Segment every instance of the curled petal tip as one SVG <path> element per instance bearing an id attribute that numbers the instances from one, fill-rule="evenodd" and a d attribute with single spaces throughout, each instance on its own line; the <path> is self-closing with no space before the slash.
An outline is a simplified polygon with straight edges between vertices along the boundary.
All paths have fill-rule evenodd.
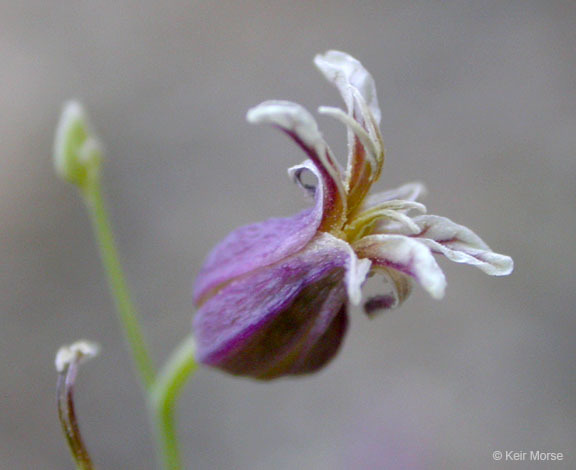
<path id="1" fill-rule="evenodd" d="M 497 274 L 494 275 L 501 276 L 508 275 L 512 273 L 514 270 L 514 262 L 512 258 L 508 256 L 504 255 L 499 255 L 502 256 L 502 266 L 501 271 Z"/>
<path id="2" fill-rule="evenodd" d="M 343 223 L 346 210 L 346 196 L 339 165 L 323 138 L 313 117 L 306 109 L 294 102 L 273 100 L 264 102 L 248 111 L 247 116 L 248 121 L 252 123 L 264 123 L 273 125 L 283 131 L 304 151 L 322 175 L 322 184 L 324 188 L 325 206 L 322 223 L 322 230 L 327 231 Z"/>
<path id="3" fill-rule="evenodd" d="M 322 166 L 332 166 L 326 160 L 327 146 L 319 130 L 315 118 L 303 107 L 293 102 L 276 100 L 266 101 L 248 111 L 247 115 L 247 119 L 250 123 L 257 124 L 269 124 L 278 127 L 286 132 L 295 140 L 308 151 L 313 151 L 318 161 L 316 162 Z"/>
<path id="4" fill-rule="evenodd" d="M 490 248 L 477 234 L 467 227 L 458 224 L 447 218 L 434 215 L 419 215 L 412 220 L 420 227 L 420 233 L 416 235 L 417 239 L 430 248 L 433 252 L 442 254 L 452 261 L 476 266 L 488 275 L 501 276 L 510 274 L 513 269 L 513 261 L 511 257 L 493 252 Z"/>
<path id="5" fill-rule="evenodd" d="M 306 130 L 308 134 L 314 137 L 319 134 L 318 127 L 315 120 L 309 112 L 301 105 L 289 101 L 277 100 L 268 100 L 250 109 L 247 113 L 246 117 L 249 122 L 255 124 L 265 123 L 278 125 L 283 128 L 290 129 Z"/>
<path id="6" fill-rule="evenodd" d="M 327 80 L 335 85 L 339 90 L 347 106 L 351 109 L 355 100 L 354 93 L 354 89 L 360 94 L 372 113 L 377 123 L 380 123 L 381 117 L 381 113 L 378 101 L 375 84 L 371 75 L 359 61 L 347 53 L 335 50 L 330 50 L 323 54 L 319 54 L 315 57 L 314 62 L 317 67 L 324 75 Z"/>
<path id="7" fill-rule="evenodd" d="M 507 276 L 514 271 L 514 260 L 510 256 L 504 255 L 497 253 L 492 252 L 492 265 L 494 269 L 490 272 L 486 271 L 486 273 L 492 276 Z"/>

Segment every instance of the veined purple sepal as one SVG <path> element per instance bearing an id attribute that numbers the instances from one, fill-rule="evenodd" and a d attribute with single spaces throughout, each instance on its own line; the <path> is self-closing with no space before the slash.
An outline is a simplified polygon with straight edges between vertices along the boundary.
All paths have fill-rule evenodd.
<path id="1" fill-rule="evenodd" d="M 232 374 L 250 376 L 260 379 L 271 379 L 283 375 L 309 373 L 321 368 L 336 354 L 341 343 L 347 326 L 347 271 L 351 265 L 350 252 L 345 243 L 328 234 L 321 233 L 301 251 L 285 259 L 232 280 L 204 302 L 195 317 L 194 328 L 198 345 L 197 358 L 202 363 L 220 368 Z"/>
<path id="2" fill-rule="evenodd" d="M 198 305 L 202 303 L 204 298 L 223 284 L 236 277 L 259 268 L 272 264 L 299 251 L 314 237 L 321 222 L 323 211 L 323 190 L 322 185 L 318 184 L 315 196 L 315 206 L 293 216 L 284 218 L 272 218 L 265 221 L 241 227 L 230 233 L 227 237 L 214 247 L 205 261 L 195 282 L 193 300 Z"/>

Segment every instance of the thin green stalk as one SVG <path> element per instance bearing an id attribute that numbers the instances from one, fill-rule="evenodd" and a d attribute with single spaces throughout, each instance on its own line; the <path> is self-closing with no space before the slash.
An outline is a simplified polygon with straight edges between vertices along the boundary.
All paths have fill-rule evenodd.
<path id="1" fill-rule="evenodd" d="M 136 308 L 131 299 L 127 285 L 120 262 L 108 215 L 101 192 L 100 178 L 97 176 L 90 179 L 83 188 L 83 196 L 89 211 L 109 285 L 123 329 L 124 335 L 130 347 L 133 359 L 141 381 L 145 389 L 149 390 L 154 382 L 155 373 L 154 366 L 149 354 L 140 325 Z"/>
<path id="2" fill-rule="evenodd" d="M 113 296 L 126 339 L 130 347 L 135 365 L 146 392 L 156 436 L 156 443 L 162 468 L 166 470 L 182 470 L 175 419 L 175 406 L 180 392 L 189 377 L 196 367 L 193 338 L 187 338 L 173 353 L 158 375 L 156 375 L 140 326 L 136 309 L 131 299 L 120 262 L 106 208 L 103 200 L 99 178 L 91 178 L 83 188 L 84 199 L 89 210 L 112 295 Z"/>
<path id="3" fill-rule="evenodd" d="M 174 351 L 158 375 L 155 383 L 150 392 L 150 405 L 158 436 L 159 453 L 162 460 L 163 468 L 167 470 L 180 470 L 182 466 L 178 442 L 175 415 L 175 407 L 180 393 L 187 380 L 196 369 L 197 365 L 195 358 L 195 343 L 191 336 L 183 341 Z"/>
<path id="4" fill-rule="evenodd" d="M 89 212 L 108 282 L 125 338 L 129 346 L 136 369 L 144 389 L 156 432 L 156 439 L 162 466 L 166 470 L 177 470 L 182 469 L 179 452 L 176 431 L 174 410 L 178 396 L 187 379 L 195 369 L 194 346 L 192 338 L 188 338 L 176 349 L 158 377 L 148 351 L 140 325 L 136 309 L 131 299 L 118 254 L 109 219 L 102 195 L 100 172 L 102 157 L 102 148 L 90 127 L 84 109 L 80 103 L 72 101 L 65 104 L 57 129 L 54 146 L 54 162 L 56 173 L 65 180 L 77 186 L 80 190 Z M 81 451 L 76 440 L 71 440 L 73 428 L 63 421 L 64 431 L 74 455 Z M 86 450 L 87 461 L 75 460 L 86 469 L 90 469 L 89 457 Z"/>

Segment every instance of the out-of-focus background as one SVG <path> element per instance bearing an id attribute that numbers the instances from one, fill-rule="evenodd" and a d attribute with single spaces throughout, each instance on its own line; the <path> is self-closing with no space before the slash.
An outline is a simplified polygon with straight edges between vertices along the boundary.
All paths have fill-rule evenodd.
<path id="1" fill-rule="evenodd" d="M 352 312 L 352 327 L 339 357 L 324 372 L 310 377 L 262 384 L 201 369 L 181 399 L 180 420 L 185 457 L 193 469 L 462 469 L 511 468 L 511 463 L 493 462 L 493 450 L 564 452 L 566 461 L 549 464 L 523 462 L 522 468 L 576 468 L 576 292 L 576 208 L 576 3 L 569 1 L 361 1 L 268 2 L 0 0 L 0 322 L 0 469 L 55 469 L 72 468 L 56 417 L 54 355 L 60 345 L 85 337 L 102 343 L 103 354 L 81 370 L 77 394 L 81 426 L 99 469 L 155 469 L 145 410 L 116 322 L 85 213 L 76 191 L 53 176 L 51 158 L 52 136 L 63 101 L 74 96 L 84 102 L 107 149 L 105 184 L 119 244 L 155 357 L 163 359 L 188 330 L 192 319 L 191 284 L 207 251 L 228 232 L 241 224 L 294 213 L 307 203 L 286 177 L 284 169 L 304 159 L 292 143 L 274 130 L 247 125 L 245 110 L 267 98 L 297 100 L 313 111 L 320 105 L 340 105 L 337 93 L 312 66 L 313 55 L 334 47 L 356 55 L 375 76 L 383 112 L 382 129 L 388 154 L 380 190 L 415 180 L 426 181 L 428 210 L 472 227 L 497 251 L 514 256 L 517 270 L 508 278 L 491 278 L 472 268 L 442 262 L 449 282 L 446 298 L 438 303 L 418 288 L 401 309 L 369 321 L 359 309 Z M 345 131 L 323 116 L 318 121 L 335 152 L 344 158 Z"/>

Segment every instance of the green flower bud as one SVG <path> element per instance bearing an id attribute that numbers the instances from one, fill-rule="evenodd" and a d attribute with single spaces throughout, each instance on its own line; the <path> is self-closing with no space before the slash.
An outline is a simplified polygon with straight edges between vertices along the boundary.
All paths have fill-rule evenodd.
<path id="1" fill-rule="evenodd" d="M 56 133 L 54 145 L 54 163 L 57 174 L 63 179 L 80 187 L 84 188 L 89 180 L 98 176 L 102 152 L 100 144 L 93 132 L 83 107 L 78 101 L 69 101 L 64 105 Z"/>

